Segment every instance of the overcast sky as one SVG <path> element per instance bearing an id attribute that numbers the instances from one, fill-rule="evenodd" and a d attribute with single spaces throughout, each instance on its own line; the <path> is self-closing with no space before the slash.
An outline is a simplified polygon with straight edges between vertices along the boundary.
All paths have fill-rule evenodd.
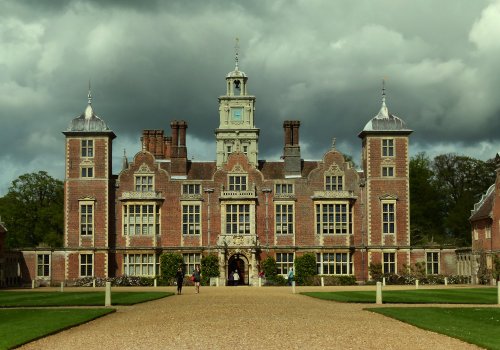
<path id="1" fill-rule="evenodd" d="M 5 194 L 12 181 L 22 174 L 44 170 L 57 179 L 64 179 L 64 131 L 72 119 L 82 114 L 87 104 L 88 81 L 91 80 L 94 110 L 118 136 L 114 143 L 114 172 L 119 173 L 124 148 L 130 158 L 141 149 L 139 139 L 143 129 L 163 129 L 170 135 L 170 120 L 186 120 L 188 124 L 188 156 L 195 160 L 215 160 L 215 130 L 218 126 L 218 96 L 225 94 L 225 75 L 234 69 L 235 37 L 240 41 L 240 69 L 248 75 L 249 93 L 256 96 L 256 126 L 261 129 L 259 144 L 259 159 L 278 160 L 283 148 L 282 120 L 301 120 L 300 139 L 303 159 L 320 159 L 335 137 L 339 149 L 360 164 L 361 143 L 357 135 L 381 107 L 381 80 L 386 78 L 388 110 L 403 119 L 412 130 L 410 156 L 425 150 L 429 156 L 451 152 L 487 160 L 500 150 L 500 1 L 440 0 L 401 1 L 267 0 L 140 1 L 0 0 L 0 196 Z"/>

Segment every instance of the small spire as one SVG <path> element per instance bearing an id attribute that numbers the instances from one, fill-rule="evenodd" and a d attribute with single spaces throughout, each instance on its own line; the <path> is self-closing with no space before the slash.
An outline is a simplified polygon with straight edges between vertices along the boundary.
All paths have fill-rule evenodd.
<path id="1" fill-rule="evenodd" d="M 93 109 L 91 105 L 92 101 L 91 86 L 90 81 L 89 79 L 88 97 L 88 105 L 85 110 L 84 115 L 85 115 L 85 119 L 91 119 L 94 114 Z"/>
<path id="2" fill-rule="evenodd" d="M 336 138 L 332 138 L 332 150 L 335 150 L 336 146 Z"/>
<path id="3" fill-rule="evenodd" d="M 389 118 L 389 114 L 388 109 L 386 105 L 386 92 L 385 83 L 386 79 L 385 77 L 382 81 L 382 105 L 380 110 L 377 116 L 375 117 L 380 118 Z"/>
<path id="4" fill-rule="evenodd" d="M 88 91 L 88 104 L 90 105 L 92 102 L 91 85 L 90 79 L 89 78 L 88 86 L 89 84 Z"/>
<path id="5" fill-rule="evenodd" d="M 384 102 L 385 100 L 385 95 L 386 97 L 385 89 L 386 91 L 385 86 L 385 77 L 382 81 L 382 98 Z"/>
<path id="6" fill-rule="evenodd" d="M 124 170 L 128 168 L 129 164 L 128 165 L 128 160 L 126 154 L 126 150 L 124 147 L 123 151 L 122 168 L 122 170 Z"/>
<path id="7" fill-rule="evenodd" d="M 235 46 L 235 70 L 238 71 L 239 69 L 239 65 L 238 67 L 239 61 L 239 38 L 236 38 L 235 41 L 236 41 Z"/>

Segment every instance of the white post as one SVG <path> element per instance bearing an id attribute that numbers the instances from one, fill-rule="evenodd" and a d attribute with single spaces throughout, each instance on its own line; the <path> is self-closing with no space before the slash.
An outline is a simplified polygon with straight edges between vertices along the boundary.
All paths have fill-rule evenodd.
<path id="1" fill-rule="evenodd" d="M 35 284 L 36 286 L 35 281 L 33 278 L 32 283 L 32 287 L 30 288 L 35 289 Z"/>
<path id="2" fill-rule="evenodd" d="M 64 282 L 60 282 L 60 292 L 64 292 Z"/>
<path id="3" fill-rule="evenodd" d="M 419 280 L 417 280 L 419 279 L 415 280 L 415 286 L 417 290 L 419 287 Z"/>
<path id="4" fill-rule="evenodd" d="M 382 286 L 381 282 L 377 282 L 376 285 L 376 304 L 382 304 Z"/>
<path id="5" fill-rule="evenodd" d="M 492 278 L 492 284 L 494 287 L 497 283 L 497 280 L 494 278 Z"/>
<path id="6" fill-rule="evenodd" d="M 295 281 L 292 281 L 292 291 L 294 295 L 295 293 Z"/>
<path id="7" fill-rule="evenodd" d="M 385 286 L 386 286 L 386 280 L 384 276 L 382 280 L 382 285 Z"/>
<path id="8" fill-rule="evenodd" d="M 325 277 L 321 276 L 321 286 L 324 287 L 324 278 Z"/>
<path id="9" fill-rule="evenodd" d="M 497 304 L 499 304 L 500 306 L 500 282 L 497 282 Z"/>
<path id="10" fill-rule="evenodd" d="M 105 297 L 105 305 L 106 307 L 111 306 L 111 282 L 106 282 Z"/>
<path id="11" fill-rule="evenodd" d="M 154 287 L 157 287 L 157 280 L 155 277 L 154 282 Z"/>
<path id="12" fill-rule="evenodd" d="M 444 277 L 444 283 L 446 287 L 448 284 L 448 278 L 446 277 Z"/>
<path id="13" fill-rule="evenodd" d="M 94 277 L 92 284 L 93 282 L 93 288 L 97 287 L 96 286 L 96 281 Z"/>
<path id="14" fill-rule="evenodd" d="M 261 287 L 262 287 L 262 277 L 259 276 L 258 279 L 258 286 Z"/>

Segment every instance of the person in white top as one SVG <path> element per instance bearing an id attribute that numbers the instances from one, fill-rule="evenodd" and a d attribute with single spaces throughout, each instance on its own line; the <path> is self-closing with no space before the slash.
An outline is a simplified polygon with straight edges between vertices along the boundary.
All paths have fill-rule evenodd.
<path id="1" fill-rule="evenodd" d="M 236 286 L 239 284 L 240 277 L 238 271 L 239 270 L 235 270 L 233 274 L 233 279 L 235 287 Z"/>

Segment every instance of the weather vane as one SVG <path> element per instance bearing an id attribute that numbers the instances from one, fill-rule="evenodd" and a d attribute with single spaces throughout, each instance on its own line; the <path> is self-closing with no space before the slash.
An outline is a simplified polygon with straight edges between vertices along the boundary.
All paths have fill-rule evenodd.
<path id="1" fill-rule="evenodd" d="M 90 105 L 92 101 L 91 88 L 91 82 L 89 78 L 88 87 L 88 104 Z"/>
<path id="2" fill-rule="evenodd" d="M 239 60 L 239 39 L 237 36 L 235 39 L 235 58 L 236 70 L 240 69 L 239 68 L 238 66 Z"/>

